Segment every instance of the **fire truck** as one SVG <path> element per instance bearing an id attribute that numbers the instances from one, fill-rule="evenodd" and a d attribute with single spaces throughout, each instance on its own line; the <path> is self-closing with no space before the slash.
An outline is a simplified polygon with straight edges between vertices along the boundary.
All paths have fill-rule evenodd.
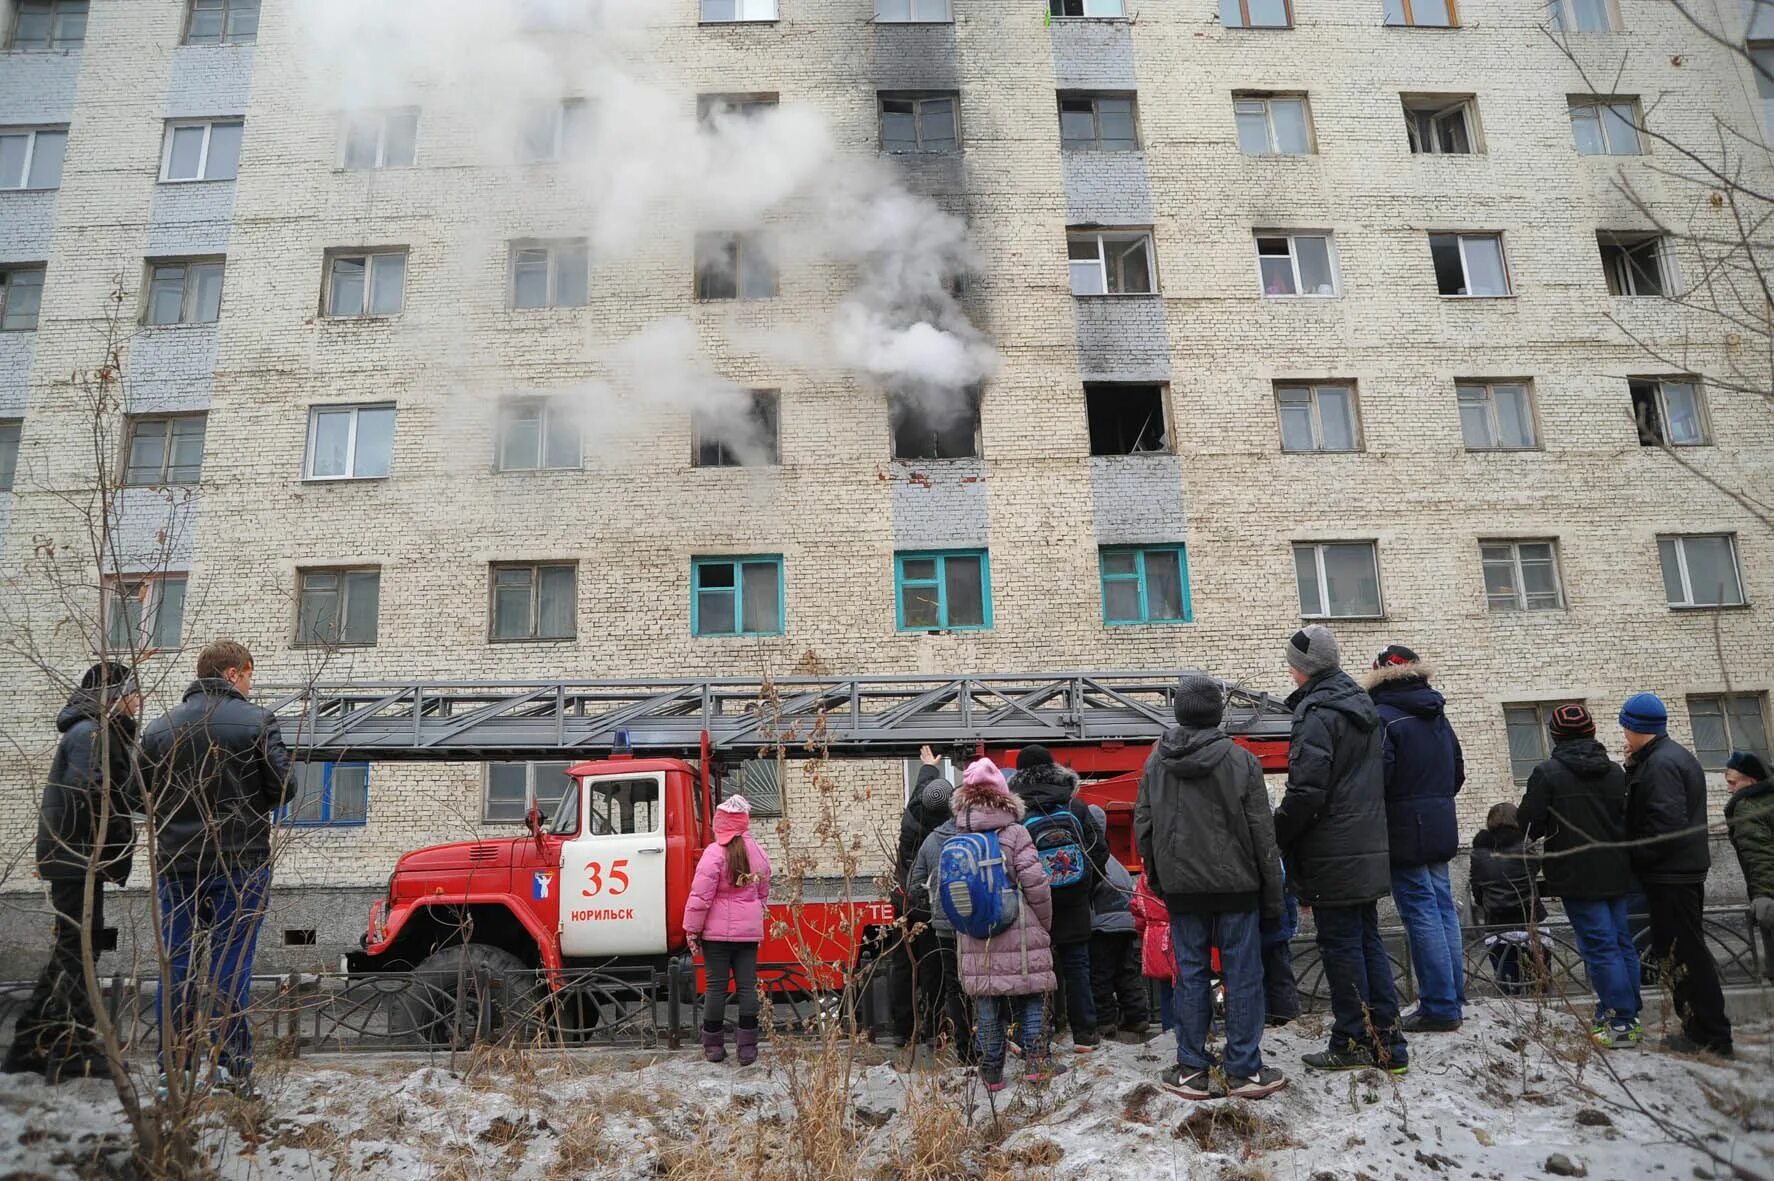
<path id="1" fill-rule="evenodd" d="M 423 683 L 319 685 L 274 694 L 271 702 L 298 752 L 313 760 L 524 760 L 584 757 L 566 772 L 571 784 L 549 816 L 530 800 L 522 834 L 431 846 L 402 855 L 370 912 L 361 950 L 347 957 L 352 975 L 403 972 L 439 982 L 469 978 L 479 991 L 559 993 L 580 972 L 635 974 L 642 992 L 664 980 L 686 949 L 683 915 L 697 860 L 713 838 L 712 819 L 731 762 L 762 756 L 905 759 L 927 744 L 961 763 L 984 754 L 1009 767 L 1022 745 L 1041 742 L 1085 781 L 1079 796 L 1106 808 L 1111 848 L 1137 871 L 1130 825 L 1139 776 L 1155 739 L 1172 720 L 1173 673 L 1066 673 L 933 678 L 543 682 L 489 685 Z M 773 902 L 760 963 L 795 966 L 775 986 L 842 987 L 896 917 L 893 904 L 868 883 L 837 883 L 822 895 L 815 885 L 794 902 Z M 1275 698 L 1228 685 L 1227 729 L 1271 771 L 1285 770 L 1290 714 Z"/>

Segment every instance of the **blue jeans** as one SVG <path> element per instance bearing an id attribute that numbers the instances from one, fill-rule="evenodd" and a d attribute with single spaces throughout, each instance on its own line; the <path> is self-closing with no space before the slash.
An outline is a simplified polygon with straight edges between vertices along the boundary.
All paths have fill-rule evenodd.
<path id="1" fill-rule="evenodd" d="M 1228 1077 L 1254 1078 L 1262 1068 L 1261 1041 L 1265 1018 L 1264 981 L 1259 912 L 1252 910 L 1211 914 L 1172 914 L 1171 928 L 1178 969 L 1176 1008 L 1177 1061 L 1187 1071 L 1206 1070 L 1214 1064 L 1205 1047 L 1213 1016 L 1210 947 L 1219 947 L 1225 996 L 1226 1041 L 1224 1067 Z"/>
<path id="2" fill-rule="evenodd" d="M 1175 1008 L 1176 990 L 1171 981 L 1160 979 L 1156 983 L 1160 1018 L 1162 1031 L 1171 1032 L 1175 1026 Z"/>
<path id="3" fill-rule="evenodd" d="M 1006 1024 L 1013 1021 L 1019 1024 L 1018 1035 L 1027 1061 L 1034 1064 L 1044 1057 L 1045 1035 L 1043 1027 L 1044 1013 L 1044 998 L 1039 993 L 1021 996 L 979 996 L 975 998 L 977 1038 L 981 1067 L 1002 1071 L 1006 1056 Z"/>
<path id="4" fill-rule="evenodd" d="M 171 980 L 162 983 L 160 1070 L 192 1072 L 207 1055 L 196 1035 L 196 1010 L 200 1002 L 207 1007 L 218 1063 L 238 1078 L 252 1071 L 251 1030 L 246 1016 L 255 949 L 269 887 L 269 866 L 199 877 L 161 877 L 158 882 L 162 940 L 170 964 Z M 194 975 L 202 976 L 203 992 L 198 994 Z"/>
<path id="5" fill-rule="evenodd" d="M 1090 946 L 1087 941 L 1056 946 L 1052 949 L 1056 968 L 1062 974 L 1065 1009 L 1074 1042 L 1089 1041 L 1097 1036 L 1097 1016 L 1092 988 Z"/>
<path id="6" fill-rule="evenodd" d="M 1334 1014 L 1330 1046 L 1334 1051 L 1354 1046 L 1370 1048 L 1376 1058 L 1397 1066 L 1409 1063 L 1405 1039 L 1398 1029 L 1398 1003 L 1390 962 L 1379 931 L 1377 905 L 1372 902 L 1357 906 L 1315 907 L 1316 939 Z"/>
<path id="7" fill-rule="evenodd" d="M 1576 944 L 1597 995 L 1596 1021 L 1614 1019 L 1625 1021 L 1636 1019 L 1641 1009 L 1640 963 L 1628 919 L 1628 900 L 1624 897 L 1609 899 L 1567 898 L 1563 900 L 1566 915 L 1571 924 Z"/>
<path id="8" fill-rule="evenodd" d="M 1418 985 L 1419 1011 L 1428 1018 L 1460 1020 L 1465 999 L 1465 965 L 1460 920 L 1452 898 L 1447 863 L 1405 868 L 1393 867 L 1391 874 L 1393 897 L 1405 930 Z"/>

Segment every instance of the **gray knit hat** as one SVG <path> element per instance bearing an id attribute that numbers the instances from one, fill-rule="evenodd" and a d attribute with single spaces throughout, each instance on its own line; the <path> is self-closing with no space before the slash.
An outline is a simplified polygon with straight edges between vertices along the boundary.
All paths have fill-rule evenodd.
<path id="1" fill-rule="evenodd" d="M 1323 625 L 1313 624 L 1294 633 L 1286 648 L 1286 658 L 1291 667 L 1309 677 L 1340 668 L 1340 647 L 1332 631 Z"/>
<path id="2" fill-rule="evenodd" d="M 1179 724 L 1198 729 L 1210 729 L 1220 725 L 1224 711 L 1224 697 L 1220 683 L 1202 673 L 1185 673 L 1179 679 L 1174 698 L 1173 711 Z"/>
<path id="3" fill-rule="evenodd" d="M 946 815 L 951 812 L 951 798 L 955 790 L 953 784 L 942 778 L 937 778 L 926 783 L 920 794 L 920 802 L 926 811 Z"/>

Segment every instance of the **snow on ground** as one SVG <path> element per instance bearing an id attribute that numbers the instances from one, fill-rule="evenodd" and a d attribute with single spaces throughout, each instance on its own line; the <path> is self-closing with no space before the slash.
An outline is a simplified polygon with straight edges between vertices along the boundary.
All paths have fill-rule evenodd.
<path id="1" fill-rule="evenodd" d="M 1313 1076 L 1298 1066 L 1299 1055 L 1322 1044 L 1321 1017 L 1268 1035 L 1265 1055 L 1293 1078 L 1291 1087 L 1266 1101 L 1190 1103 L 1155 1085 L 1170 1056 L 1168 1040 L 1107 1046 L 1049 1085 L 1015 1083 L 992 1103 L 957 1066 L 901 1072 L 875 1047 L 852 1056 L 848 1086 L 837 1082 L 814 1045 L 768 1047 L 758 1067 L 707 1066 L 696 1050 L 459 1055 L 316 1058 L 261 1067 L 265 1101 L 209 1100 L 200 1118 L 220 1174 L 241 1181 L 335 1181 L 339 1178 L 580 1178 L 838 1176 L 935 1181 L 946 1177 L 1366 1181 L 1443 1177 L 1507 1180 L 1545 1176 L 1554 1153 L 1595 1179 L 1774 1177 L 1774 1026 L 1739 1027 L 1735 1062 L 1699 1061 L 1650 1051 L 1594 1052 L 1572 1018 L 1549 1009 L 1489 1001 L 1476 1005 L 1462 1032 L 1413 1038 L 1411 1072 L 1399 1080 L 1375 1072 Z M 50 1089 L 33 1076 L 0 1076 L 0 1181 L 118 1176 L 123 1124 L 109 1085 L 88 1081 Z"/>

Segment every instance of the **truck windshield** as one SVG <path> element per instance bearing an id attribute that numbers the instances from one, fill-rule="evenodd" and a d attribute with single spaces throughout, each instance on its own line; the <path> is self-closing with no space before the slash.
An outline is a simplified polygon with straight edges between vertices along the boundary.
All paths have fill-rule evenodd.
<path id="1" fill-rule="evenodd" d="M 573 781 L 568 790 L 564 792 L 549 828 L 550 833 L 556 835 L 571 835 L 577 832 L 578 823 L 580 788 L 578 781 Z"/>

